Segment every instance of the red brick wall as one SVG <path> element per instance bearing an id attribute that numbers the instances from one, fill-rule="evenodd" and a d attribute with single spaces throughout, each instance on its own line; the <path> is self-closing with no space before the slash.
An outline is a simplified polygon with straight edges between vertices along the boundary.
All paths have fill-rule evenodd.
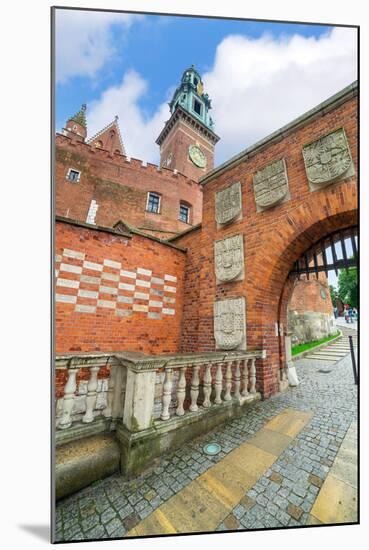
<path id="1" fill-rule="evenodd" d="M 200 278 L 202 253 L 201 252 L 201 239 L 202 235 L 201 226 L 180 237 L 176 238 L 173 242 L 178 245 L 187 249 L 184 279 L 184 297 L 183 316 L 181 346 L 181 351 L 186 352 L 197 352 L 199 349 L 199 339 L 201 342 L 201 336 L 199 333 L 199 319 L 200 293 L 201 283 Z"/>
<path id="2" fill-rule="evenodd" d="M 55 315 L 56 353 L 123 350 L 140 351 L 150 354 L 178 352 L 180 348 L 181 327 L 183 303 L 183 287 L 185 252 L 141 236 L 135 235 L 130 238 L 58 221 L 56 225 L 56 291 Z"/>
<path id="3" fill-rule="evenodd" d="M 215 350 L 213 334 L 213 304 L 216 299 L 238 296 L 246 296 L 247 345 L 249 349 L 267 349 L 267 359 L 257 363 L 257 373 L 260 389 L 266 397 L 278 391 L 279 370 L 284 363 L 283 338 L 276 334 L 276 322 L 281 322 L 286 328 L 287 299 L 282 294 L 289 272 L 298 258 L 323 236 L 337 230 L 357 223 L 357 194 L 356 177 L 350 177 L 317 191 L 310 192 L 302 155 L 302 146 L 341 127 L 345 129 L 354 163 L 357 172 L 357 104 L 355 98 L 349 100 L 334 110 L 313 120 L 278 141 L 271 143 L 248 159 L 219 175 L 204 186 L 200 273 L 199 308 L 199 350 Z M 291 198 L 285 202 L 261 212 L 256 211 L 253 187 L 253 173 L 273 161 L 285 157 Z M 215 285 L 213 241 L 238 233 L 244 234 L 245 258 L 245 280 Z M 215 192 L 225 188 L 237 181 L 241 181 L 243 218 L 218 230 L 215 221 Z M 190 298 L 186 296 L 185 310 Z"/>
<path id="4" fill-rule="evenodd" d="M 175 169 L 196 181 L 197 181 L 212 169 L 214 165 L 214 146 L 200 134 L 182 121 L 180 119 L 171 130 L 161 147 L 161 165 L 171 151 L 173 158 L 170 168 Z M 198 144 L 206 157 L 207 163 L 206 168 L 198 168 L 191 160 L 188 153 L 189 145 Z"/>
<path id="5" fill-rule="evenodd" d="M 328 282 L 325 276 L 320 273 L 319 280 L 314 279 L 297 281 L 294 288 L 288 308 L 299 313 L 303 313 L 308 311 L 313 312 L 325 313 L 331 315 L 333 314 L 333 306 L 331 301 Z M 326 297 L 324 300 L 321 295 L 321 289 L 325 292 Z"/>
<path id="6" fill-rule="evenodd" d="M 159 170 L 156 165 L 149 164 L 145 166 L 137 159 L 127 160 L 124 156 L 107 152 L 58 134 L 56 138 L 56 164 L 55 169 L 56 191 L 56 214 L 85 222 L 92 198 L 97 202 L 98 208 L 95 221 L 97 225 L 112 227 L 120 218 L 138 228 L 149 228 L 157 236 L 166 237 L 188 229 L 189 225 L 178 220 L 180 200 L 191 205 L 190 224 L 195 225 L 201 221 L 202 201 L 202 188 L 198 183 L 180 174 L 164 168 Z M 158 192 L 162 197 L 160 214 L 146 212 L 147 196 L 148 191 Z M 70 182 L 66 177 L 69 167 L 81 171 L 80 181 L 76 183 Z"/>

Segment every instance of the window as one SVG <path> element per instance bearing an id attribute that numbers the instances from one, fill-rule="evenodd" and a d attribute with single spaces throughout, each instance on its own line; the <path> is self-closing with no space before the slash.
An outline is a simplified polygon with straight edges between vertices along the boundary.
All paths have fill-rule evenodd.
<path id="1" fill-rule="evenodd" d="M 151 192 L 148 193 L 147 201 L 147 205 L 146 210 L 153 213 L 159 213 L 160 211 L 160 198 L 161 198 L 159 194 Z"/>
<path id="2" fill-rule="evenodd" d="M 80 178 L 81 172 L 70 168 L 68 172 L 66 177 L 68 180 L 76 183 L 79 182 Z"/>
<path id="3" fill-rule="evenodd" d="M 190 207 L 187 205 L 183 203 L 180 203 L 179 218 L 179 220 L 185 223 L 189 223 L 190 221 Z"/>
<path id="4" fill-rule="evenodd" d="M 193 109 L 197 114 L 201 115 L 201 103 L 195 99 L 194 100 Z"/>

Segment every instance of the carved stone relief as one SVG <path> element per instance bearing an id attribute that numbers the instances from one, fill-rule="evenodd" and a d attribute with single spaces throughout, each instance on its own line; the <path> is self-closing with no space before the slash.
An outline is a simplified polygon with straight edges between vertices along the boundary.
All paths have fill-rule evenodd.
<path id="1" fill-rule="evenodd" d="M 281 159 L 266 166 L 254 174 L 253 178 L 254 192 L 256 204 L 259 209 L 263 209 L 268 208 L 277 204 L 287 197 L 288 193 L 288 180 L 286 167 L 284 159 Z"/>
<path id="2" fill-rule="evenodd" d="M 214 302 L 214 333 L 216 344 L 216 349 L 229 350 L 246 350 L 246 324 L 245 301 L 244 297 L 232 298 Z"/>
<path id="3" fill-rule="evenodd" d="M 240 280 L 244 278 L 244 262 L 243 239 L 243 235 L 235 235 L 219 241 L 214 242 L 215 268 L 216 280 L 217 284 L 234 280 Z"/>
<path id="4" fill-rule="evenodd" d="M 240 217 L 242 212 L 242 207 L 241 186 L 240 182 L 236 182 L 225 189 L 216 193 L 215 202 L 215 217 L 218 224 L 226 224 Z"/>
<path id="5" fill-rule="evenodd" d="M 303 154 L 306 171 L 310 186 L 312 190 L 323 187 L 335 181 L 339 178 L 354 175 L 354 169 L 348 142 L 343 128 L 341 128 L 303 147 Z"/>

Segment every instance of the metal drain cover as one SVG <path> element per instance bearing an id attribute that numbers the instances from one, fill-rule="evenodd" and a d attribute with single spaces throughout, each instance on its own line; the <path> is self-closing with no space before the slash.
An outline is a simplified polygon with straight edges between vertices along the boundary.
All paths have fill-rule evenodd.
<path id="1" fill-rule="evenodd" d="M 205 454 L 210 455 L 216 455 L 221 451 L 221 447 L 218 443 L 214 442 L 211 442 L 203 447 L 203 450 Z"/>

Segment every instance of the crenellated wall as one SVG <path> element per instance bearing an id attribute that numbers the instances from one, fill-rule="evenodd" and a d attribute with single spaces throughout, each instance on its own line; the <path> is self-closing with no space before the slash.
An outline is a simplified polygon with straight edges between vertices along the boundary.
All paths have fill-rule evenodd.
<path id="1" fill-rule="evenodd" d="M 202 209 L 202 189 L 199 184 L 180 173 L 132 158 L 130 159 L 118 153 L 112 153 L 57 133 L 56 140 L 56 159 L 55 168 L 56 190 L 56 214 L 85 222 L 87 218 L 92 199 L 97 204 L 95 224 L 110 227 L 121 220 L 161 238 L 170 237 L 200 222 Z M 160 213 L 146 212 L 147 194 L 151 191 L 161 195 L 161 204 Z M 179 206 L 181 201 L 191 205 L 190 225 L 179 220 Z M 71 182 L 66 178 L 69 168 L 75 169 L 81 172 L 79 183 Z"/>

